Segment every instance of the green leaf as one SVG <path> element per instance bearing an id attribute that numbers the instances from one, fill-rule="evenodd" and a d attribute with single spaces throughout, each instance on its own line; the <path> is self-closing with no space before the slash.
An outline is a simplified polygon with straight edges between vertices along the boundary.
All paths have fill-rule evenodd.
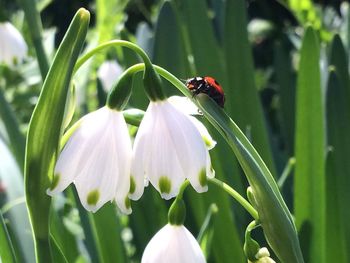
<path id="1" fill-rule="evenodd" d="M 176 17 L 175 11 L 171 2 L 166 1 L 161 8 L 159 14 L 155 30 L 153 58 L 154 63 L 165 68 L 174 74 L 181 77 L 186 78 L 186 71 L 187 73 L 186 66 L 187 66 L 186 55 L 184 48 L 184 44 L 181 40 L 181 28 Z M 168 83 L 163 83 L 166 88 L 167 94 L 171 93 L 175 90 L 169 88 L 170 84 Z"/>
<path id="2" fill-rule="evenodd" d="M 267 167 L 253 146 L 238 127 L 214 101 L 204 94 L 196 96 L 199 107 L 211 124 L 215 126 L 231 147 L 244 171 L 249 182 L 252 187 L 259 216 L 264 232 L 266 238 L 269 244 L 281 261 L 285 263 L 300 263 L 304 262 L 302 256 L 296 231 L 293 219 L 280 193 L 277 185 Z"/>
<path id="3" fill-rule="evenodd" d="M 346 99 L 345 90 L 335 70 L 330 71 L 326 100 L 327 110 L 327 127 L 328 141 L 331 151 L 328 155 L 327 164 L 327 175 L 326 186 L 327 208 L 326 212 L 327 232 L 326 242 L 327 252 L 327 258 L 326 262 L 331 262 L 336 258 L 338 263 L 347 262 L 350 258 L 350 254 L 348 250 L 350 246 L 350 227 L 348 220 L 350 217 L 350 212 L 348 208 L 348 202 L 350 199 L 350 193 L 348 190 L 350 187 L 350 164 L 347 157 L 350 156 L 350 140 L 349 136 L 350 128 L 350 101 Z"/>
<path id="4" fill-rule="evenodd" d="M 0 212 L 0 248 L 1 246 L 0 253 L 0 259 L 2 262 L 11 263 L 17 262 L 15 256 L 14 250 L 4 221 L 1 211 Z"/>
<path id="5" fill-rule="evenodd" d="M 67 262 L 75 262 L 78 258 L 80 254 L 77 246 L 77 242 L 76 238 L 67 228 L 64 223 L 65 209 L 57 209 L 51 206 L 50 217 L 50 235 L 51 241 L 50 243 L 52 252 L 54 246 L 60 256 Z"/>
<path id="6" fill-rule="evenodd" d="M 296 224 L 300 232 L 302 246 L 305 248 L 305 254 L 306 262 L 316 262 L 320 263 L 325 262 L 325 201 L 325 134 L 324 109 L 320 78 L 319 58 L 320 50 L 316 32 L 309 26 L 305 33 L 301 50 L 297 84 L 296 127 L 295 150 L 296 162 L 294 186 L 295 192 L 294 199 Z"/>
<path id="7" fill-rule="evenodd" d="M 206 1 L 198 0 L 178 0 L 175 1 L 179 18 L 179 24 L 183 26 L 183 40 L 187 50 L 191 53 L 187 55 L 193 55 L 193 64 L 189 64 L 192 69 L 193 67 L 193 72 L 200 76 L 210 76 L 214 77 L 225 87 L 227 82 L 226 81 L 224 67 L 222 62 L 223 55 L 216 39 L 211 21 L 208 15 L 208 10 Z"/>
<path id="8" fill-rule="evenodd" d="M 293 155 L 294 151 L 294 142 L 295 120 L 295 97 L 296 93 L 295 86 L 295 77 L 292 70 L 291 59 L 288 52 L 288 49 L 285 44 L 282 42 L 276 44 L 274 48 L 274 66 L 280 101 L 280 109 L 282 117 L 281 119 L 283 131 L 288 150 L 289 155 Z"/>
<path id="9" fill-rule="evenodd" d="M 348 56 L 346 52 L 340 36 L 336 34 L 333 39 L 331 46 L 330 56 L 330 60 L 329 64 L 334 66 L 336 69 L 337 75 L 340 82 L 340 85 L 341 86 L 337 87 L 342 89 L 342 96 L 345 96 L 346 100 L 346 101 L 350 101 L 350 81 L 348 69 Z"/>
<path id="10" fill-rule="evenodd" d="M 53 166 L 59 146 L 59 143 L 63 121 L 65 105 L 70 82 L 74 66 L 85 39 L 88 27 L 90 14 L 84 9 L 80 9 L 75 16 L 58 50 L 44 82 L 42 90 L 37 104 L 34 110 L 29 126 L 27 138 L 25 169 L 25 177 L 26 197 L 27 203 L 35 238 L 37 262 L 50 262 L 50 254 L 48 230 L 50 199 L 46 192 L 50 185 L 50 180 L 53 174 Z"/>
<path id="11" fill-rule="evenodd" d="M 272 156 L 271 149 L 267 132 L 267 128 L 265 119 L 257 88 L 255 87 L 253 61 L 251 50 L 248 39 L 247 29 L 246 6 L 244 0 L 228 0 L 226 3 L 226 11 L 225 32 L 224 36 L 226 65 L 228 74 L 228 86 L 225 88 L 227 101 L 227 111 L 231 116 L 235 116 L 235 120 L 242 130 L 250 129 L 251 133 L 251 141 L 266 162 L 273 175 L 276 175 L 275 167 Z"/>
<path id="12" fill-rule="evenodd" d="M 10 104 L 7 102 L 1 89 L 0 90 L 0 116 L 4 125 L 6 129 L 7 134 L 9 138 L 9 144 L 12 151 L 15 157 L 19 167 L 22 169 L 24 163 L 25 143 L 25 138 L 20 131 L 18 122 Z"/>
<path id="13" fill-rule="evenodd" d="M 204 254 L 207 259 L 209 254 L 212 246 L 213 236 L 215 231 L 214 226 L 214 222 L 217 215 L 218 209 L 217 205 L 213 203 L 214 204 L 210 205 L 208 211 L 197 238 L 198 243 L 199 243 Z"/>
<path id="14" fill-rule="evenodd" d="M 101 263 L 118 262 L 126 262 L 126 256 L 125 251 L 121 237 L 121 229 L 120 220 L 116 214 L 116 209 L 114 205 L 110 203 L 107 203 L 97 212 L 95 214 L 89 213 L 90 222 L 92 227 L 93 233 L 95 240 L 99 256 L 99 260 Z"/>

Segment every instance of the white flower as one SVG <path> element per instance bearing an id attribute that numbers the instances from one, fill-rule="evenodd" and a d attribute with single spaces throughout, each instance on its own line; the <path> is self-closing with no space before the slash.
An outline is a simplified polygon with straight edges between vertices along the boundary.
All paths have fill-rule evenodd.
<path id="1" fill-rule="evenodd" d="M 199 121 L 177 109 L 168 99 L 163 101 L 151 102 L 140 125 L 134 144 L 134 158 L 132 163 L 131 176 L 131 181 L 135 184 L 129 198 L 137 199 L 142 195 L 144 186 L 144 179 L 149 180 L 152 184 L 161 194 L 162 198 L 169 199 L 177 195 L 180 187 L 186 177 L 197 192 L 203 192 L 207 191 L 207 177 L 214 177 L 214 172 L 212 168 L 208 150 L 200 132 L 205 128 Z M 209 135 L 208 139 L 210 146 L 215 145 Z M 206 131 L 206 135 L 210 134 Z"/>
<path id="2" fill-rule="evenodd" d="M 205 263 L 206 261 L 202 251 L 199 245 L 196 240 L 190 232 L 182 225 L 178 226 L 168 224 L 160 230 L 155 235 L 148 244 L 145 249 L 140 263 Z"/>
<path id="3" fill-rule="evenodd" d="M 10 66 L 12 66 L 17 63 L 23 60 L 27 53 L 27 46 L 21 34 L 11 23 L 7 22 L 2 22 L 4 23 L 0 23 L 0 63 L 4 63 Z"/>
<path id="4" fill-rule="evenodd" d="M 99 68 L 97 75 L 100 80 L 102 84 L 103 89 L 107 92 L 111 89 L 122 73 L 123 71 L 122 67 L 115 61 L 105 61 Z"/>
<path id="5" fill-rule="evenodd" d="M 130 168 L 132 156 L 132 148 L 127 126 L 122 113 L 111 109 L 107 107 L 104 107 L 83 117 L 78 127 L 68 141 L 59 157 L 55 167 L 55 176 L 51 188 L 47 190 L 49 195 L 53 195 L 62 191 L 72 182 L 75 184 L 81 203 L 87 210 L 95 212 L 104 204 L 108 201 L 115 200 L 119 208 L 125 213 L 131 213 L 128 196 L 130 185 Z"/>

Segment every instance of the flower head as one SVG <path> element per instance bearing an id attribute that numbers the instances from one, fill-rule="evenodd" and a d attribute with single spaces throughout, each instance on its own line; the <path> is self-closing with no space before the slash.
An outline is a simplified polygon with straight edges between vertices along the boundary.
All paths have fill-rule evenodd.
<path id="1" fill-rule="evenodd" d="M 0 23 L 0 63 L 4 63 L 11 66 L 24 59 L 27 53 L 27 46 L 21 34 L 12 24 L 8 22 L 3 22 L 5 23 Z"/>
<path id="2" fill-rule="evenodd" d="M 167 224 L 167 225 L 157 232 L 156 234 L 151 240 L 146 247 L 142 257 L 141 263 L 205 263 L 206 261 L 202 251 L 199 245 L 196 240 L 190 232 L 182 225 L 179 226 Z"/>
<path id="3" fill-rule="evenodd" d="M 210 158 L 206 144 L 203 140 L 198 126 L 202 125 L 200 122 L 185 114 L 176 107 L 168 100 L 161 101 L 151 101 L 142 121 L 135 139 L 134 148 L 134 156 L 131 173 L 131 179 L 135 184 L 134 190 L 129 197 L 135 199 L 139 198 L 143 193 L 144 179 L 149 180 L 152 184 L 161 194 L 163 198 L 169 199 L 177 195 L 182 182 L 187 178 L 197 192 L 202 192 L 207 191 L 207 176 L 211 177 L 214 175 L 211 165 Z"/>
<path id="4" fill-rule="evenodd" d="M 87 210 L 95 212 L 104 204 L 108 201 L 115 200 L 119 208 L 125 213 L 131 212 L 127 196 L 130 188 L 130 169 L 132 153 L 131 143 L 126 123 L 121 112 L 113 110 L 107 107 L 104 107 L 83 117 L 78 127 L 68 141 L 59 157 L 55 167 L 55 174 L 51 188 L 48 190 L 48 194 L 53 195 L 63 191 L 72 181 L 75 185 L 82 204 Z"/>

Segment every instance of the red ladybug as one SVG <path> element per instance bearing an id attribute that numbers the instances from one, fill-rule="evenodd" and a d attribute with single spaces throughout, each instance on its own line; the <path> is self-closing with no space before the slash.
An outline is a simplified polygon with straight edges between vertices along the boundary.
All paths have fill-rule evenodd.
<path id="1" fill-rule="evenodd" d="M 211 97 L 219 106 L 223 108 L 224 107 L 225 99 L 224 92 L 221 86 L 220 85 L 214 78 L 206 76 L 207 77 L 196 77 L 188 79 L 185 84 L 189 90 L 193 93 L 194 97 L 200 93 L 204 93 Z"/>

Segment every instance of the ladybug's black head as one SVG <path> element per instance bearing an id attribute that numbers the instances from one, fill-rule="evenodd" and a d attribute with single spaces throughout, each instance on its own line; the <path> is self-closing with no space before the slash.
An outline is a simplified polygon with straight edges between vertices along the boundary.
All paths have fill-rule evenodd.
<path id="1" fill-rule="evenodd" d="M 197 90 L 200 85 L 204 84 L 204 78 L 200 77 L 195 77 L 193 78 L 187 79 L 185 85 L 186 85 L 188 89 L 193 90 Z"/>

